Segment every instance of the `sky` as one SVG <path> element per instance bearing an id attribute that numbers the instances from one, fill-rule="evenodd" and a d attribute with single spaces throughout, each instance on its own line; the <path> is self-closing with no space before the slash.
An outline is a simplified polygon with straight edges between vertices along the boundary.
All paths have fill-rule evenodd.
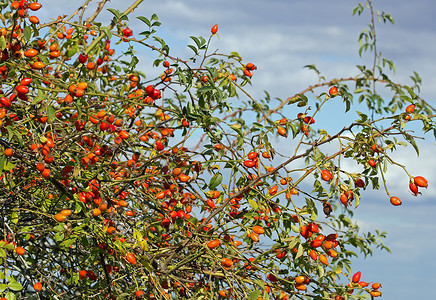
<path id="1" fill-rule="evenodd" d="M 192 54 L 186 46 L 190 41 L 189 36 L 209 36 L 211 26 L 219 24 L 218 37 L 213 40 L 211 47 L 225 53 L 236 51 L 248 62 L 256 64 L 258 68 L 252 79 L 253 86 L 247 89 L 255 97 L 263 97 L 265 89 L 274 97 L 285 99 L 318 82 L 313 72 L 302 67 L 314 63 L 326 78 L 339 78 L 357 74 L 356 65 L 371 64 L 371 56 L 358 57 L 358 36 L 370 20 L 367 12 L 360 16 L 352 16 L 352 11 L 359 1 L 341 0 L 267 0 L 212 1 L 198 0 L 145 0 L 134 12 L 134 16 L 157 14 L 162 25 L 156 34 L 166 40 L 174 56 L 187 57 Z M 355 217 L 363 232 L 376 229 L 385 230 L 389 233 L 385 244 L 391 248 L 392 254 L 377 251 L 373 257 L 356 259 L 354 269 L 362 271 L 362 280 L 382 282 L 383 299 L 430 299 L 434 292 L 436 261 L 432 256 L 436 245 L 436 171 L 435 145 L 433 135 L 426 135 L 424 140 L 419 142 L 421 153 L 419 158 L 410 146 L 397 152 L 393 157 L 406 166 L 411 174 L 425 176 L 429 181 L 429 187 L 421 196 L 412 197 L 408 190 L 408 178 L 397 168 L 393 168 L 387 175 L 390 192 L 403 199 L 403 206 L 392 207 L 383 191 L 364 191 L 360 207 L 355 210 Z M 389 74 L 396 81 L 411 85 L 410 75 L 415 71 L 423 78 L 420 96 L 436 107 L 436 78 L 435 74 L 436 58 L 436 3 L 432 0 L 404 0 L 388 1 L 374 0 L 373 4 L 376 9 L 390 13 L 396 24 L 377 24 L 378 51 L 395 62 L 396 74 Z M 41 0 L 47 18 L 74 11 L 83 1 L 69 0 Z M 329 124 L 331 130 L 337 130 L 357 116 L 352 114 L 345 115 L 333 106 L 316 122 Z M 145 74 L 154 74 L 150 68 L 153 57 L 145 50 L 139 54 Z M 123 11 L 132 1 L 112 0 L 109 5 Z M 131 28 L 135 34 L 142 31 L 142 23 L 131 18 Z M 42 21 L 44 16 L 38 15 Z"/>

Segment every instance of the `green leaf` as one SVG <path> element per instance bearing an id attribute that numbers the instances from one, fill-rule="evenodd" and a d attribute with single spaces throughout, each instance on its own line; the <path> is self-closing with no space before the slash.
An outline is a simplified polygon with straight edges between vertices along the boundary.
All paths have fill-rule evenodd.
<path id="1" fill-rule="evenodd" d="M 136 18 L 140 20 L 150 27 L 151 25 L 150 21 L 145 17 L 144 16 L 140 16 Z"/>
<path id="2" fill-rule="evenodd" d="M 7 157 L 3 155 L 1 156 L 0 157 L 0 174 L 1 174 L 5 165 L 6 158 Z"/>
<path id="3" fill-rule="evenodd" d="M 8 285 L 9 289 L 13 290 L 14 291 L 19 291 L 23 289 L 23 287 L 20 283 L 15 281 L 16 282 L 9 282 Z"/>
<path id="4" fill-rule="evenodd" d="M 296 128 L 298 127 L 294 125 L 296 124 L 291 124 L 293 123 L 289 124 L 289 128 L 291 128 L 293 136 L 294 139 L 298 134 L 300 132 L 299 128 Z"/>
<path id="5" fill-rule="evenodd" d="M 157 15 L 155 14 L 153 14 L 151 18 L 151 20 L 158 21 L 159 19 Z"/>
<path id="6" fill-rule="evenodd" d="M 108 39 L 111 39 L 112 38 L 112 34 L 108 27 L 103 26 L 99 28 L 101 29 L 100 30 L 106 35 Z"/>
<path id="7" fill-rule="evenodd" d="M 14 134 L 14 130 L 13 130 L 12 126 L 8 125 L 7 127 L 6 125 L 6 129 L 8 133 L 8 140 L 11 141 L 12 139 Z"/>
<path id="8" fill-rule="evenodd" d="M 348 100 L 344 100 L 345 104 L 346 104 L 346 108 L 345 112 L 348 112 L 350 110 L 351 106 L 351 101 Z"/>
<path id="9" fill-rule="evenodd" d="M 120 18 L 121 14 L 121 12 L 115 9 L 109 8 L 110 9 L 106 9 L 113 14 L 114 14 L 114 16 L 118 19 Z"/>
<path id="10" fill-rule="evenodd" d="M 304 249 L 303 251 L 303 247 L 300 243 L 298 246 L 297 252 L 295 258 L 296 259 L 303 255 Z"/>
<path id="11" fill-rule="evenodd" d="M 64 239 L 64 234 L 61 232 L 57 232 L 54 236 L 55 241 L 59 242 L 62 241 L 63 237 Z"/>
<path id="12" fill-rule="evenodd" d="M 355 206 L 356 209 L 359 205 L 360 203 L 360 196 L 356 194 L 354 194 Z"/>
<path id="13" fill-rule="evenodd" d="M 55 110 L 52 106 L 48 105 L 50 106 L 47 106 L 47 116 L 48 116 L 47 120 L 50 124 L 51 123 L 55 120 L 56 116 Z"/>
<path id="14" fill-rule="evenodd" d="M 130 69 L 131 68 L 137 67 L 136 66 L 139 61 L 139 59 L 135 56 L 134 55 L 131 59 L 131 61 L 129 65 Z"/>
<path id="15" fill-rule="evenodd" d="M 194 41 L 196 44 L 199 50 L 200 49 L 201 49 L 205 43 L 205 42 L 204 38 L 200 37 L 196 38 L 198 37 L 190 36 L 191 39 L 194 40 Z"/>
<path id="16" fill-rule="evenodd" d="M 25 26 L 23 32 L 25 40 L 28 41 L 30 40 L 32 31 L 31 32 L 31 27 L 29 26 Z"/>
<path id="17" fill-rule="evenodd" d="M 406 86 L 404 86 L 406 90 L 407 90 L 410 95 L 413 100 L 416 96 L 414 92 L 410 87 Z"/>
<path id="18" fill-rule="evenodd" d="M 64 240 L 61 244 L 61 246 L 65 247 L 65 249 L 67 249 L 71 247 L 76 241 L 76 239 L 74 238 L 69 238 L 71 239 Z"/>
<path id="19" fill-rule="evenodd" d="M 259 209 L 258 208 L 258 206 L 256 202 L 252 199 L 248 199 L 248 202 L 251 207 L 255 210 Z"/>
<path id="20" fill-rule="evenodd" d="M 38 89 L 38 93 L 36 97 L 32 99 L 31 105 L 34 105 L 40 101 L 46 99 L 46 92 L 41 89 Z"/>
<path id="21" fill-rule="evenodd" d="M 368 119 L 367 115 L 362 113 L 358 111 L 355 112 L 359 115 L 359 118 L 360 116 L 362 122 L 368 121 L 366 120 Z"/>
<path id="22" fill-rule="evenodd" d="M 220 184 L 221 184 L 223 177 L 221 173 L 216 173 L 211 179 L 209 186 L 210 189 L 213 190 Z"/>
<path id="23" fill-rule="evenodd" d="M 3 170 L 8 171 L 12 170 L 15 166 L 14 164 L 6 160 L 5 162 L 4 160 L 4 163 L 2 167 Z"/>
<path id="24" fill-rule="evenodd" d="M 250 294 L 248 299 L 250 300 L 254 300 L 258 298 L 261 294 L 261 292 L 257 290 L 256 290 L 251 293 Z"/>
<path id="25" fill-rule="evenodd" d="M 145 257 L 142 257 L 141 262 L 142 266 L 146 268 L 147 270 L 151 272 L 151 271 L 155 269 L 154 268 L 150 263 Z M 145 240 L 141 242 L 141 245 L 143 245 L 145 241 Z"/>
<path id="26" fill-rule="evenodd" d="M 78 52 L 79 48 L 78 44 L 74 44 L 67 50 L 66 55 L 67 57 L 71 57 Z"/>
<path id="27" fill-rule="evenodd" d="M 243 137 L 243 133 L 241 129 L 239 128 L 241 127 L 240 124 L 232 124 L 230 127 L 237 132 L 240 137 Z"/>
<path id="28" fill-rule="evenodd" d="M 255 284 L 259 286 L 260 288 L 265 289 L 265 282 L 259 279 L 256 279 L 252 282 Z"/>
<path id="29" fill-rule="evenodd" d="M 352 273 L 350 272 L 352 271 L 350 266 L 347 264 L 346 264 L 343 266 L 347 269 L 348 273 Z"/>
<path id="30" fill-rule="evenodd" d="M 317 269 L 319 277 L 320 278 L 324 276 L 324 271 L 325 273 L 324 267 L 322 265 L 318 264 L 317 267 Z"/>
<path id="31" fill-rule="evenodd" d="M 317 218 L 317 214 L 314 209 L 311 213 L 310 219 L 313 221 L 315 221 Z"/>
<path id="32" fill-rule="evenodd" d="M 5 39 L 4 36 L 0 36 L 0 50 L 2 50 L 2 51 L 6 48 L 7 44 Z"/>
<path id="33" fill-rule="evenodd" d="M 2 293 L 7 289 L 7 285 L 5 284 L 0 284 L 0 293 Z"/>
<path id="34" fill-rule="evenodd" d="M 405 139 L 412 145 L 416 152 L 419 157 L 419 149 L 413 137 L 407 134 L 403 136 L 405 137 Z"/>
<path id="35" fill-rule="evenodd" d="M 11 222 L 15 224 L 17 224 L 19 219 L 18 213 L 14 212 L 12 212 L 11 215 Z"/>
<path id="36" fill-rule="evenodd" d="M 195 54 L 198 54 L 198 51 L 194 46 L 190 45 L 186 45 L 193 50 Z"/>
<path id="37" fill-rule="evenodd" d="M 295 225 L 291 225 L 292 232 L 293 231 L 297 233 L 299 233 L 300 232 L 299 227 L 298 227 Z"/>
<path id="38" fill-rule="evenodd" d="M 359 5 L 353 9 L 352 14 L 353 15 L 355 15 L 357 12 L 359 16 L 363 11 L 363 9 L 364 9 L 362 4 L 360 2 Z"/>
<path id="39" fill-rule="evenodd" d="M 6 299 L 9 300 L 16 300 L 16 297 L 14 293 L 10 292 L 8 292 L 5 296 Z"/>
<path id="40" fill-rule="evenodd" d="M 382 14 L 383 20 L 386 24 L 386 20 L 387 20 L 392 24 L 394 24 L 395 23 L 393 18 L 390 14 L 383 12 Z"/>
<path id="41" fill-rule="evenodd" d="M 164 40 L 156 36 L 153 37 L 153 38 L 160 43 L 163 48 L 166 44 Z"/>
<path id="42" fill-rule="evenodd" d="M 235 86 L 232 84 L 228 86 L 229 92 L 229 97 L 233 97 L 238 95 L 237 94 Z"/>
<path id="43" fill-rule="evenodd" d="M 7 250 L 14 250 L 15 248 L 14 244 L 10 243 L 8 244 L 7 244 L 3 247 Z M 16 280 L 14 279 L 13 278 L 12 276 L 12 279 L 13 280 Z"/>
<path id="44" fill-rule="evenodd" d="M 134 239 L 138 241 L 138 242 L 142 241 L 143 237 L 142 233 L 139 230 L 135 229 L 134 229 L 133 234 Z"/>
<path id="45" fill-rule="evenodd" d="M 204 86 L 199 89 L 198 90 L 199 93 L 202 93 L 213 90 L 215 88 L 209 85 L 205 85 L 207 86 Z"/>
<path id="46" fill-rule="evenodd" d="M 307 69 L 312 70 L 315 71 L 319 76 L 320 72 L 316 67 L 314 64 L 310 64 L 312 65 L 305 65 L 304 68 L 309 68 Z"/>

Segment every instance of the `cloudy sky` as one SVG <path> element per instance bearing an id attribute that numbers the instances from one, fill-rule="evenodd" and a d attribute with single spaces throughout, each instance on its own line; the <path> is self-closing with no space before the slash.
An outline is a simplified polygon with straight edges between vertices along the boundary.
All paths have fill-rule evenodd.
<path id="1" fill-rule="evenodd" d="M 258 66 L 250 92 L 254 97 L 262 97 L 265 89 L 274 97 L 284 98 L 294 95 L 317 81 L 314 73 L 303 68 L 306 64 L 315 64 L 326 78 L 340 78 L 358 73 L 355 65 L 371 64 L 371 56 L 358 57 L 357 37 L 369 21 L 368 13 L 358 16 L 352 16 L 352 11 L 359 1 L 341 0 L 241 0 L 237 1 L 223 0 L 217 1 L 195 0 L 163 0 L 157 1 L 145 0 L 133 14 L 150 17 L 155 12 L 163 24 L 157 33 L 169 43 L 173 56 L 188 57 L 192 52 L 185 46 L 190 43 L 189 36 L 209 36 L 212 25 L 219 24 L 219 38 L 215 38 L 211 48 L 225 52 L 236 51 L 248 62 L 253 62 Z M 392 254 L 377 252 L 372 258 L 356 260 L 355 270 L 362 270 L 362 280 L 382 282 L 383 299 L 428 299 L 434 292 L 436 261 L 432 256 L 436 245 L 436 159 L 434 155 L 434 140 L 430 135 L 421 144 L 421 155 L 419 159 L 409 146 L 395 155 L 396 160 L 408 166 L 411 174 L 424 176 L 429 179 L 430 187 L 420 196 L 415 198 L 408 193 L 407 180 L 403 174 L 394 168 L 389 174 L 389 188 L 404 201 L 401 207 L 392 207 L 382 191 L 364 193 L 361 205 L 355 212 L 356 219 L 364 231 L 379 229 L 389 231 L 386 243 L 392 250 Z M 397 72 L 392 78 L 406 84 L 411 84 L 409 77 L 413 71 L 419 72 L 423 83 L 420 95 L 436 107 L 436 78 L 435 74 L 436 60 L 436 5 L 434 0 L 393 0 L 387 1 L 373 0 L 375 8 L 389 13 L 395 18 L 395 25 L 379 24 L 377 28 L 378 49 L 386 57 L 394 61 Z M 41 1 L 50 14 L 46 18 L 73 11 L 83 1 L 69 0 L 48 0 Z M 330 116 L 323 117 L 331 124 L 331 130 L 344 127 L 344 120 L 352 120 L 355 116 L 344 117 L 341 111 L 339 117 L 336 110 L 330 110 Z M 144 73 L 149 74 L 156 72 L 149 69 L 152 58 L 145 49 L 140 55 Z M 133 0 L 112 0 L 109 5 L 123 11 Z M 142 22 L 133 21 L 130 28 L 137 33 L 141 31 Z"/>

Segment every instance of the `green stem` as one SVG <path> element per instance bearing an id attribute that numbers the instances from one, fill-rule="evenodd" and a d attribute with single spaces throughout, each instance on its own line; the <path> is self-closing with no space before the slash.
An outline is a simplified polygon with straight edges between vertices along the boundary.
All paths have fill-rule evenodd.
<path id="1" fill-rule="evenodd" d="M 84 52 L 86 54 L 87 54 L 102 40 L 104 36 L 107 36 L 103 33 L 101 33 L 100 36 L 95 39 L 88 47 Z M 125 16 L 132 12 L 143 0 L 137 0 L 120 16 L 120 20 L 123 16 Z M 116 23 L 114 22 L 113 22 L 108 26 L 109 30 L 111 30 L 115 27 Z"/>

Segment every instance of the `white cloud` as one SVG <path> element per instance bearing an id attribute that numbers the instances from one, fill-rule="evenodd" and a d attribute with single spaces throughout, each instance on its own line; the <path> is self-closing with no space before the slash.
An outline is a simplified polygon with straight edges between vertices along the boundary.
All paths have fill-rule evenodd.
<path id="1" fill-rule="evenodd" d="M 196 0 L 185 1 L 166 0 L 162 1 L 144 1 L 134 12 L 133 16 L 157 14 L 163 24 L 159 33 L 175 41 L 168 41 L 177 54 L 182 54 L 186 47 L 182 42 L 188 43 L 190 35 L 209 35 L 211 26 L 218 22 L 220 40 L 214 41 L 213 46 L 223 51 L 238 51 L 247 61 L 251 61 L 260 67 L 254 78 L 253 94 L 263 95 L 263 90 L 269 90 L 273 97 L 286 97 L 316 82 L 316 78 L 302 67 L 307 64 L 315 63 L 327 78 L 336 78 L 356 73 L 355 64 L 371 63 L 370 57 L 365 55 L 362 61 L 357 54 L 357 37 L 361 30 L 365 29 L 369 19 L 366 12 L 361 16 L 351 16 L 351 11 L 358 4 L 347 0 L 305 2 L 299 1 L 236 1 L 224 0 L 218 3 Z M 423 79 L 422 97 L 433 100 L 436 89 L 436 79 L 433 75 L 433 67 L 436 63 L 436 52 L 435 23 L 431 22 L 434 10 L 432 3 L 428 0 L 415 1 L 412 6 L 409 2 L 402 0 L 394 6 L 381 2 L 373 3 L 375 7 L 391 13 L 396 21 L 395 25 L 377 23 L 378 50 L 395 62 L 398 72 L 393 78 L 410 83 L 409 77 L 415 69 Z M 41 12 L 52 11 L 48 16 L 53 17 L 59 12 L 72 11 L 80 5 L 82 1 L 69 1 L 47 0 Z M 124 1 L 114 1 L 106 5 L 123 11 L 128 4 Z M 143 24 L 131 16 L 132 29 Z M 96 4 L 91 1 L 89 13 L 93 12 Z M 106 21 L 111 17 L 110 13 L 104 12 Z"/>

